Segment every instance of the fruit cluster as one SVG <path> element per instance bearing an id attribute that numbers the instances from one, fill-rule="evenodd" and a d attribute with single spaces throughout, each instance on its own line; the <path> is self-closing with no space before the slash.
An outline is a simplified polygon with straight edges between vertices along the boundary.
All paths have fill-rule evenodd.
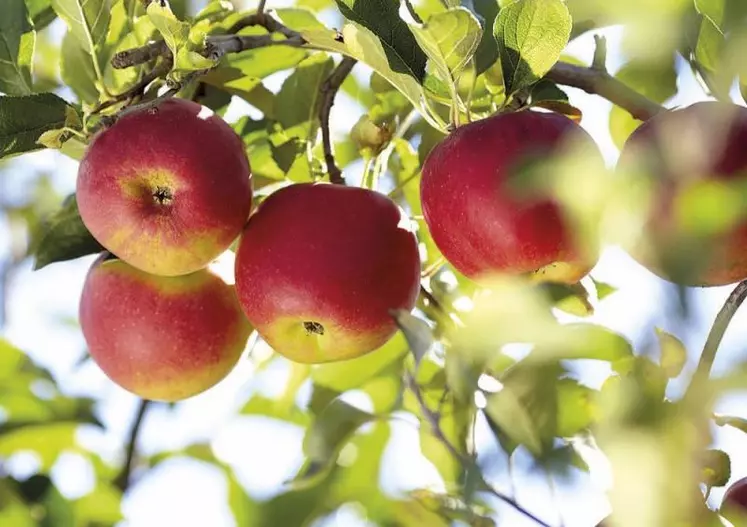
<path id="1" fill-rule="evenodd" d="M 320 363 L 355 358 L 381 347 L 397 332 L 391 310 L 413 310 L 419 293 L 421 265 L 417 236 L 404 212 L 388 197 L 373 190 L 326 183 L 296 183 L 273 192 L 254 210 L 251 168 L 242 141 L 226 122 L 195 102 L 172 98 L 153 108 L 127 114 L 93 138 L 80 165 L 76 196 L 84 224 L 107 251 L 91 266 L 80 302 L 80 322 L 93 359 L 113 381 L 144 398 L 174 401 L 200 393 L 224 378 L 237 362 L 253 329 L 277 352 L 298 363 Z M 578 235 L 574 222 L 547 184 L 556 154 L 584 151 L 603 162 L 595 140 L 573 120 L 553 112 L 523 110 L 498 114 L 459 127 L 431 151 L 423 165 L 420 191 L 424 220 L 437 247 L 454 270 L 478 282 L 497 273 L 519 274 L 540 281 L 577 283 L 598 261 L 599 243 Z M 720 285 L 747 278 L 747 228 L 738 222 L 717 232 L 692 219 L 681 205 L 715 190 L 740 199 L 739 176 L 747 167 L 747 109 L 709 101 L 663 113 L 642 124 L 627 141 L 619 162 L 620 173 L 649 185 L 652 198 L 642 244 L 629 250 L 637 260 L 663 278 L 689 285 Z M 237 241 L 233 286 L 218 277 L 209 265 Z"/>

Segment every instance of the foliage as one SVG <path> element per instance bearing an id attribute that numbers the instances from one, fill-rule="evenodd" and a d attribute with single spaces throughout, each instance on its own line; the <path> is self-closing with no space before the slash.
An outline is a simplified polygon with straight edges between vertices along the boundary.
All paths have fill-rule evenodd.
<path id="1" fill-rule="evenodd" d="M 728 453 L 713 447 L 713 425 L 747 432 L 746 418 L 713 414 L 718 400 L 745 387 L 743 367 L 679 392 L 690 371 L 686 345 L 674 334 L 657 327 L 648 332 L 653 351 L 592 319 L 614 294 L 617 287 L 591 278 L 573 286 L 538 284 L 514 276 L 479 287 L 446 264 L 424 224 L 419 196 L 420 170 L 430 150 L 456 125 L 500 112 L 544 108 L 584 121 L 563 85 L 574 87 L 573 78 L 558 78 L 559 62 L 598 76 L 610 87 L 609 133 L 618 149 L 641 122 L 617 94 L 626 87 L 661 105 L 677 95 L 683 75 L 695 75 L 708 94 L 728 101 L 734 84 L 747 101 L 747 71 L 741 50 L 747 42 L 747 8 L 738 0 L 669 0 L 614 2 L 603 0 L 425 0 L 299 0 L 294 7 L 266 8 L 275 25 L 256 19 L 243 23 L 256 12 L 222 0 L 202 1 L 195 13 L 184 8 L 191 3 L 130 0 L 5 0 L 0 25 L 0 178 L 13 178 L 13 164 L 46 149 L 77 163 L 97 130 L 129 105 L 147 102 L 162 94 L 193 99 L 224 116 L 232 106 L 252 109 L 229 122 L 242 139 L 252 165 L 258 202 L 285 184 L 328 179 L 330 153 L 351 185 L 358 166 L 366 166 L 360 180 L 395 199 L 415 220 L 423 253 L 423 294 L 414 313 L 393 313 L 401 331 L 383 347 L 359 359 L 308 367 L 292 364 L 253 343 L 250 350 L 257 380 L 272 367 L 286 368 L 288 381 L 272 396 L 254 390 L 239 403 L 239 417 L 261 417 L 303 428 L 303 462 L 295 475 L 267 500 L 252 496 L 209 441 L 148 454 L 135 452 L 128 469 L 125 454 L 112 461 L 79 440 L 80 429 L 106 431 L 97 417 L 102 400 L 65 393 L 54 376 L 6 338 L 0 341 L 0 525 L 113 526 L 124 517 L 120 501 L 144 474 L 171 459 L 186 457 L 215 466 L 225 477 L 231 512 L 238 526 L 308 526 L 353 503 L 373 526 L 514 525 L 506 511 L 554 524 L 554 507 L 534 509 L 500 491 L 512 477 L 510 469 L 495 477 L 493 459 L 527 460 L 527 470 L 561 486 L 595 471 L 594 459 L 604 455 L 616 481 L 607 495 L 618 526 L 720 525 L 699 488 L 724 487 L 733 475 Z M 56 196 L 42 174 L 25 186 L 25 203 L 2 202 L 6 223 L 24 232 L 23 248 L 9 250 L 7 270 L 30 262 L 36 271 L 97 254 L 102 249 L 80 220 L 74 195 Z M 641 219 L 630 208 L 640 200 L 641 189 L 625 187 L 580 154 L 555 160 L 552 186 L 582 232 L 605 236 L 614 243 L 635 237 Z M 419 427 L 419 449 L 444 483 L 439 489 L 419 488 L 395 497 L 378 483 L 397 421 L 414 417 Z M 354 72 L 333 88 L 363 108 L 358 124 L 326 149 L 321 138 L 328 81 L 343 56 L 357 60 Z M 608 75 L 601 42 L 593 64 L 580 64 L 566 53 L 574 40 L 595 29 L 618 24 L 625 27 L 622 67 Z M 79 454 L 93 467 L 95 483 L 88 494 L 69 500 L 50 475 L 62 455 Z M 121 52 L 164 40 L 164 47 L 147 60 L 120 67 Z M 9 473 L 4 466 L 29 451 L 37 462 L 33 475 L 23 478 Z M 490 456 L 478 455 L 474 438 L 481 422 L 491 437 Z M 589 363 L 606 368 L 606 378 L 597 385 L 580 372 Z M 325 9 L 339 16 L 339 30 L 320 22 Z M 243 49 L 225 51 L 234 32 L 248 43 Z M 352 404 L 362 394 L 367 404 Z"/>

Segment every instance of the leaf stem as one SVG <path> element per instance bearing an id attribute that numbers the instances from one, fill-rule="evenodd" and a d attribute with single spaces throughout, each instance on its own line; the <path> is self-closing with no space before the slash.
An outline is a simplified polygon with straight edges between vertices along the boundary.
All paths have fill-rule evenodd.
<path id="1" fill-rule="evenodd" d="M 696 369 L 688 389 L 688 394 L 696 393 L 701 386 L 709 376 L 720 344 L 727 329 L 731 321 L 738 310 L 747 297 L 747 279 L 737 285 L 727 298 L 724 304 L 715 319 L 707 338 Z"/>

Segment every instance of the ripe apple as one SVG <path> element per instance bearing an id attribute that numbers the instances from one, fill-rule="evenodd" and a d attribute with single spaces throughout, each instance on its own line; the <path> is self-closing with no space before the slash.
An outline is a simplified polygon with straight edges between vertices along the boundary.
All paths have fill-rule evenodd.
<path id="1" fill-rule="evenodd" d="M 649 194 L 650 200 L 644 212 L 644 227 L 640 242 L 628 248 L 628 252 L 641 264 L 662 278 L 687 286 L 715 286 L 728 284 L 747 278 L 747 222 L 744 215 L 747 166 L 747 108 L 728 103 L 707 101 L 696 103 L 686 107 L 661 113 L 640 125 L 627 140 L 620 154 L 618 169 L 623 176 L 631 178 L 631 184 L 641 185 Z"/>
<path id="2" fill-rule="evenodd" d="M 184 275 L 169 277 L 148 274 L 119 259 L 107 259 L 107 252 L 94 262 L 85 279 L 79 306 L 79 318 L 83 334 L 93 360 L 111 380 L 128 391 L 146 399 L 165 401 L 177 401 L 201 393 L 219 382 L 233 369 L 246 345 L 251 329 L 239 305 L 234 286 L 226 282 L 209 267 Z"/>
<path id="3" fill-rule="evenodd" d="M 723 516 L 733 522 L 739 520 L 743 521 L 747 520 L 747 477 L 738 480 L 729 487 L 724 494 L 719 512 Z M 735 523 L 735 525 L 741 525 L 741 523 Z"/>
<path id="4" fill-rule="evenodd" d="M 149 109 L 143 109 L 123 116 L 110 127 L 96 134 L 87 149 L 79 167 L 76 196 L 82 220 L 91 233 L 106 249 L 134 267 L 153 274 L 168 276 L 187 274 L 204 267 L 226 250 L 239 235 L 248 218 L 252 203 L 252 186 L 250 166 L 241 140 L 228 124 L 208 109 L 187 99 L 170 98 Z"/>
<path id="5" fill-rule="evenodd" d="M 423 165 L 420 192 L 424 218 L 435 243 L 445 258 L 460 273 L 477 281 L 497 273 L 526 275 L 540 281 L 575 283 L 589 272 L 597 261 L 597 252 L 583 247 L 560 203 L 549 189 L 543 191 L 541 183 L 531 190 L 531 180 L 521 183 L 521 175 L 533 162 L 542 161 L 572 145 L 582 145 L 601 158 L 598 148 L 589 134 L 572 120 L 560 114 L 527 110 L 496 115 L 458 127 L 430 152 Z M 546 177 L 552 172 L 541 167 L 539 176 Z"/>
<path id="6" fill-rule="evenodd" d="M 235 264 L 236 285 L 240 302 L 248 319 L 268 344 L 278 353 L 298 363 L 323 363 L 359 357 L 383 345 L 396 333 L 397 327 L 389 311 L 397 309 L 412 310 L 417 299 L 420 282 L 420 262 L 417 239 L 403 213 L 394 202 L 382 194 L 362 188 L 320 183 L 303 183 L 285 187 L 270 194 L 251 217 L 239 241 Z"/>

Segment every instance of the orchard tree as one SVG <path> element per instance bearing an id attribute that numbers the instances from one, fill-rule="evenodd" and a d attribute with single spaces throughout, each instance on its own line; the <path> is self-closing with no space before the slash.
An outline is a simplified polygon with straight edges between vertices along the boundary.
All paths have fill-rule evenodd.
<path id="1" fill-rule="evenodd" d="M 296 3 L 160 0 L 3 0 L 0 12 L 0 155 L 6 165 L 45 151 L 78 163 L 74 194 L 57 197 L 42 177 L 30 178 L 24 204 L 2 199 L 6 223 L 22 234 L 7 255 L 3 283 L 27 260 L 38 272 L 86 258 L 75 326 L 87 347 L 82 363 L 93 364 L 111 385 L 140 401 L 117 463 L 75 441 L 79 426 L 102 428 L 98 398 L 64 393 L 50 371 L 5 339 L 0 342 L 0 525 L 111 526 L 122 520 L 121 498 L 156 466 L 175 456 L 192 457 L 224 471 L 236 526 L 311 526 L 351 503 L 370 526 L 563 525 L 558 500 L 532 500 L 514 486 L 517 459 L 554 489 L 604 466 L 609 470 L 608 514 L 589 519 L 589 525 L 636 527 L 737 525 L 747 521 L 746 474 L 731 474 L 729 453 L 715 448 L 716 431 L 747 428 L 747 419 L 715 413 L 719 400 L 747 388 L 744 363 L 716 376 L 711 371 L 723 337 L 747 292 L 747 62 L 747 2 L 740 0 L 420 0 L 300 0 Z M 260 415 L 304 427 L 302 466 L 269 500 L 252 497 L 206 441 L 151 455 L 138 451 L 138 437 L 150 408 L 177 407 L 212 391 L 244 361 L 254 361 L 256 375 L 276 363 L 290 372 L 278 398 L 254 392 L 239 408 L 240 415 Z M 679 291 L 683 318 L 688 316 L 688 291 L 727 286 L 731 289 L 692 368 L 682 339 L 656 326 L 642 347 L 593 318 L 616 288 L 594 276 L 606 248 L 621 247 L 637 266 Z M 407 415 L 418 427 L 419 451 L 437 470 L 440 485 L 394 496 L 378 483 L 393 422 Z M 51 473 L 59 457 L 70 450 L 86 458 L 96 475 L 91 492 L 73 499 L 62 495 Z M 579 96 L 609 107 L 609 145 L 589 127 Z M 611 72 L 603 31 L 622 27 L 622 66 Z M 33 474 L 20 477 L 9 468 L 15 455 L 31 451 L 39 462 Z M 699 102 L 676 104 L 685 78 L 698 81 Z M 569 51 L 579 40 L 593 37 L 593 59 L 584 64 Z M 361 108 L 360 117 L 339 135 L 332 126 L 349 107 Z M 587 364 L 603 367 L 605 378 L 597 383 L 584 372 Z M 732 483 L 722 503 L 709 500 L 711 490 Z M 231 276 L 219 273 L 216 261 L 230 258 Z"/>

